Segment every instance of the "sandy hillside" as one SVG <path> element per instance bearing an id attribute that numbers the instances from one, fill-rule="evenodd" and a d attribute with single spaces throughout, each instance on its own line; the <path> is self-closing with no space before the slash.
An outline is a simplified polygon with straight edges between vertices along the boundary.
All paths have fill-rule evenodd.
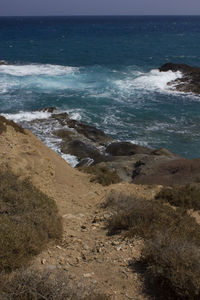
<path id="1" fill-rule="evenodd" d="M 59 156 L 55 152 L 48 148 L 30 132 L 26 130 L 26 135 L 16 132 L 12 127 L 8 126 L 7 131 L 0 134 L 0 157 L 1 163 L 12 168 L 12 170 L 23 178 L 27 177 L 39 188 L 50 196 L 54 198 L 59 209 L 60 214 L 63 218 L 64 233 L 62 242 L 58 245 L 49 246 L 49 248 L 34 259 L 33 264 L 39 268 L 50 268 L 48 269 L 62 268 L 69 272 L 72 279 L 91 284 L 98 290 L 106 293 L 112 296 L 112 299 L 120 300 L 127 299 L 151 299 L 143 291 L 143 283 L 142 278 L 138 271 L 133 271 L 129 266 L 130 261 L 139 257 L 142 244 L 141 240 L 135 240 L 128 242 L 119 236 L 106 236 L 105 222 L 111 212 L 101 208 L 101 203 L 103 203 L 107 194 L 115 190 L 126 193 L 151 199 L 160 188 L 123 183 L 110 186 L 106 188 L 98 184 L 91 183 L 89 175 L 80 172 L 72 168 Z"/>

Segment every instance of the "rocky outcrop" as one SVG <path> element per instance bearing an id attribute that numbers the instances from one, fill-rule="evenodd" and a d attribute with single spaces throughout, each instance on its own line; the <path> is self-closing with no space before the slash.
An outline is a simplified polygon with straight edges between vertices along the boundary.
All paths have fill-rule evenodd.
<path id="1" fill-rule="evenodd" d="M 116 172 L 120 179 L 129 183 L 146 184 L 152 184 L 173 185 L 190 183 L 200 181 L 200 160 L 190 160 L 184 159 L 164 148 L 158 149 L 153 149 L 131 143 L 127 141 L 120 142 L 115 140 L 108 136 L 101 130 L 81 121 L 71 119 L 67 113 L 56 113 L 56 108 L 50 107 L 42 110 L 51 113 L 50 119 L 40 120 L 35 120 L 32 122 L 48 122 L 53 129 L 55 120 L 59 123 L 61 129 L 54 130 L 53 134 L 60 138 L 60 149 L 62 153 L 74 155 L 78 158 L 79 162 L 76 167 L 86 168 L 92 165 L 101 168 L 107 168 L 113 172 Z M 166 66 L 162 68 L 167 71 L 170 66 Z M 190 67 L 182 65 L 182 70 Z M 174 66 L 173 70 L 177 70 L 178 66 Z"/>
<path id="2" fill-rule="evenodd" d="M 193 183 L 200 183 L 200 159 L 175 159 L 177 160 L 159 161 L 155 163 L 152 160 L 149 164 L 139 165 L 136 169 L 138 172 L 133 180 L 134 183 L 139 184 L 158 184 L 168 186 L 181 185 Z M 148 167 L 151 165 L 151 168 Z"/>
<path id="3" fill-rule="evenodd" d="M 55 135 L 62 139 L 61 145 L 61 151 L 64 153 L 74 155 L 79 159 L 79 163 L 76 167 L 86 167 L 90 165 L 95 165 L 101 167 L 107 167 L 112 171 L 116 172 L 122 181 L 130 182 L 134 182 L 135 178 L 142 174 L 147 175 L 152 168 L 159 163 L 167 162 L 178 158 L 177 156 L 166 149 L 153 149 L 134 144 L 130 142 L 119 142 L 106 135 L 103 131 L 83 122 L 71 119 L 67 113 L 63 113 L 59 114 L 53 114 L 52 118 L 56 119 L 64 128 L 60 130 L 54 131 Z M 68 128 L 65 128 L 67 124 Z"/>
<path id="4" fill-rule="evenodd" d="M 110 142 L 114 140 L 113 139 L 105 134 L 102 130 L 98 129 L 95 127 L 90 125 L 83 122 L 77 121 L 79 120 L 70 119 L 69 115 L 66 113 L 62 113 L 60 114 L 55 114 L 51 117 L 53 117 L 59 121 L 62 125 L 66 125 L 70 128 L 72 128 L 76 130 L 76 132 L 82 135 L 93 142 L 97 143 L 97 144 L 105 146 L 106 145 Z"/>
<path id="5" fill-rule="evenodd" d="M 180 71 L 183 75 L 182 77 L 168 83 L 168 85 L 173 85 L 178 91 L 190 93 L 200 94 L 200 68 L 198 67 L 193 67 L 185 64 L 167 63 L 162 66 L 159 69 L 160 72 L 164 72 L 171 71 L 175 72 Z"/>

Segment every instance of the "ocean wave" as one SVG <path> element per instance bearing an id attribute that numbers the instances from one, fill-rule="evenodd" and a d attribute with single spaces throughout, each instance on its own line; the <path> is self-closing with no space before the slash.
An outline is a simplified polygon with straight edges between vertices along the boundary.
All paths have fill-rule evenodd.
<path id="1" fill-rule="evenodd" d="M 13 114 L 12 113 L 10 114 L 7 113 L 1 114 L 5 117 L 10 120 L 12 120 L 16 122 L 22 122 L 26 121 L 29 122 L 38 119 L 48 119 L 51 115 L 51 113 L 39 111 L 28 112 L 20 111 L 19 113 Z"/>
<path id="2" fill-rule="evenodd" d="M 121 91 L 122 90 L 124 94 L 134 93 L 134 91 L 142 91 L 142 93 L 152 91 L 169 92 L 170 90 L 168 84 L 170 82 L 182 77 L 182 73 L 180 72 L 174 72 L 170 71 L 166 72 L 161 72 L 156 69 L 154 69 L 147 73 L 141 73 L 135 78 L 130 78 L 130 77 L 124 80 L 119 80 L 115 81 L 115 83 Z"/>
<path id="3" fill-rule="evenodd" d="M 70 74 L 78 71 L 80 69 L 76 67 L 74 67 L 57 65 L 45 64 L 29 64 L 27 65 L 0 65 L 0 74 L 5 74 L 15 76 L 24 76 L 43 75 L 54 76 Z"/>

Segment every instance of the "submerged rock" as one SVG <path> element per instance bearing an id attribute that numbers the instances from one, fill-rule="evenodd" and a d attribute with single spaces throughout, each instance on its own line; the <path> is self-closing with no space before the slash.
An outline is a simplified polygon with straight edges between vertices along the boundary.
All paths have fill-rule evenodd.
<path id="1" fill-rule="evenodd" d="M 167 63 L 162 66 L 159 69 L 160 72 L 164 72 L 171 71 L 175 72 L 179 71 L 181 72 L 183 76 L 182 77 L 168 83 L 168 85 L 173 85 L 176 89 L 177 90 L 183 92 L 191 92 L 196 94 L 200 94 L 200 68 L 198 67 L 193 67 L 185 64 Z"/>
<path id="2" fill-rule="evenodd" d="M 56 111 L 57 109 L 58 108 L 51 106 L 53 107 L 46 107 L 39 110 L 41 112 L 45 112 L 52 113 Z"/>

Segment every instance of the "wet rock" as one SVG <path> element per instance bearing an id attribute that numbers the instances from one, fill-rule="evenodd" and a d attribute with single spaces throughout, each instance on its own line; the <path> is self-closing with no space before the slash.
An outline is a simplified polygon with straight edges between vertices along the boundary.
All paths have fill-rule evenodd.
<path id="1" fill-rule="evenodd" d="M 183 75 L 182 77 L 168 83 L 168 85 L 173 85 L 176 89 L 177 90 L 183 92 L 191 92 L 196 94 L 200 94 L 200 68 L 198 67 L 194 67 L 184 64 L 167 63 L 165 64 L 159 68 L 160 72 L 165 72 L 170 70 L 174 72 L 180 71 Z"/>
<path id="2" fill-rule="evenodd" d="M 114 156 L 129 156 L 137 154 L 150 154 L 152 153 L 152 149 L 127 142 L 115 142 L 110 144 L 109 144 L 106 149 L 106 152 Z"/>
<path id="3" fill-rule="evenodd" d="M 7 64 L 4 60 L 0 60 L 0 65 L 7 65 Z"/>
<path id="4" fill-rule="evenodd" d="M 185 73 L 192 72 L 199 68 L 192 67 L 186 64 L 181 64 L 173 63 L 169 62 L 171 63 L 167 63 L 161 66 L 159 69 L 160 72 L 164 72 L 171 71 L 175 72 L 179 71 L 183 73 Z"/>
<path id="5" fill-rule="evenodd" d="M 101 145 L 105 145 L 110 142 L 114 140 L 113 139 L 105 134 L 102 130 L 96 128 L 96 127 L 89 125 L 85 123 L 74 120 L 69 120 L 68 125 L 70 127 L 76 129 L 76 131 L 92 141 L 97 143 Z"/>
<path id="6" fill-rule="evenodd" d="M 84 158 L 79 161 L 79 162 L 76 166 L 76 168 L 87 167 L 91 165 L 92 163 L 93 165 L 94 160 L 88 157 L 86 158 Z"/>
<path id="7" fill-rule="evenodd" d="M 100 162 L 104 160 L 104 155 L 102 155 L 100 151 L 97 148 L 90 144 L 88 144 L 79 139 L 75 139 L 75 140 L 68 142 L 62 142 L 61 147 L 61 151 L 64 153 L 74 155 L 80 159 L 84 159 L 88 158 L 93 159 L 93 160 L 95 163 Z"/>
<path id="8" fill-rule="evenodd" d="M 46 107 L 39 110 L 41 112 L 45 112 L 52 113 L 56 111 L 58 109 L 55 107 Z"/>
<path id="9" fill-rule="evenodd" d="M 97 128 L 86 123 L 71 119 L 67 113 L 64 113 L 60 114 L 56 114 L 52 115 L 52 117 L 58 120 L 62 125 L 66 125 L 70 128 L 72 128 L 76 130 L 76 132 L 82 135 L 93 142 L 97 143 L 100 145 L 106 145 L 110 142 L 114 140 L 113 139 L 105 134 L 102 130 L 98 129 Z"/>
<path id="10" fill-rule="evenodd" d="M 67 125 L 68 119 L 70 119 L 68 114 L 66 112 L 64 113 L 54 114 L 53 113 L 51 117 L 55 119 L 63 126 Z"/>

